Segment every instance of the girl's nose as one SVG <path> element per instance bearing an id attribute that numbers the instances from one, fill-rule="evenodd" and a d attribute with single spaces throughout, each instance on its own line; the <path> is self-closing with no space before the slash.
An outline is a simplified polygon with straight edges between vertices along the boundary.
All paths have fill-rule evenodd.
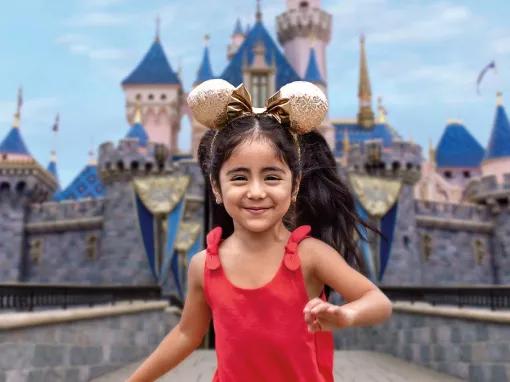
<path id="1" fill-rule="evenodd" d="M 263 187 L 260 183 L 260 182 L 255 181 L 250 184 L 247 194 L 248 199 L 262 199 L 266 197 L 266 193 Z"/>

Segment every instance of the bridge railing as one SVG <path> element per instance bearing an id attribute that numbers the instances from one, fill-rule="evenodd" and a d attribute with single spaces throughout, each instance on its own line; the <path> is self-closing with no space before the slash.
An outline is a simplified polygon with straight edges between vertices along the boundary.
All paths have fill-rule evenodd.
<path id="1" fill-rule="evenodd" d="M 56 285 L 24 283 L 13 283 L 11 284 L 0 284 L 0 311 L 4 310 L 15 311 L 31 311 L 38 308 L 66 308 L 70 306 L 91 306 L 99 304 L 114 304 L 120 301 L 147 300 L 158 300 L 162 298 L 159 286 L 92 286 L 70 285 Z"/>
<path id="2" fill-rule="evenodd" d="M 484 285 L 480 286 L 380 286 L 379 287 L 390 300 L 394 301 L 425 302 L 435 305 L 452 305 L 460 307 L 475 307 L 490 308 L 491 310 L 502 309 L 510 309 L 510 286 L 496 285 Z"/>

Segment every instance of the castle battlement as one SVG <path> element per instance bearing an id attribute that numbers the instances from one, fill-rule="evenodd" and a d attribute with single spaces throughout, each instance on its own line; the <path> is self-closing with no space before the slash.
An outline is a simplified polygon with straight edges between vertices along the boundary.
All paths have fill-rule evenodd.
<path id="1" fill-rule="evenodd" d="M 348 154 L 347 165 L 349 170 L 366 174 L 387 177 L 401 177 L 407 182 L 412 184 L 419 180 L 421 172 L 421 164 L 423 160 L 420 146 L 414 143 L 400 140 L 395 141 L 391 147 L 384 147 L 382 139 L 371 139 L 351 146 Z"/>
<path id="2" fill-rule="evenodd" d="M 415 212 L 417 216 L 428 216 L 446 219 L 455 219 L 479 221 L 490 221 L 490 216 L 489 212 L 485 206 L 474 204 L 463 204 L 431 201 L 415 200 L 414 207 L 415 205 Z"/>
<path id="3" fill-rule="evenodd" d="M 28 218 L 27 223 L 32 223 L 50 221 L 88 218 L 95 217 L 100 217 L 103 215 L 104 207 L 104 198 L 99 198 L 93 199 L 72 200 L 66 200 L 58 202 L 54 201 L 42 203 L 31 204 L 27 218 Z"/>
<path id="4" fill-rule="evenodd" d="M 503 176 L 503 182 L 498 182 L 496 175 L 491 175 L 483 176 L 477 179 L 473 179 L 467 186 L 464 192 L 464 198 L 472 202 L 484 204 L 495 207 L 502 205 L 510 206 L 510 173 L 505 173 Z"/>
<path id="5" fill-rule="evenodd" d="M 112 179 L 127 178 L 137 176 L 154 174 L 169 173 L 174 170 L 171 157 L 167 149 L 164 145 L 151 142 L 144 146 L 141 145 L 137 139 L 123 138 L 116 147 L 112 142 L 106 142 L 100 145 L 98 167 L 101 178 L 104 183 L 109 183 Z"/>

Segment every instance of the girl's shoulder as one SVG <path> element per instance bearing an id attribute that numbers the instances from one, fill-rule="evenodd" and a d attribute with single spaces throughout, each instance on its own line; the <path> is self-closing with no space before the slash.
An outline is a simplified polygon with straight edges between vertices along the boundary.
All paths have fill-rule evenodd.
<path id="1" fill-rule="evenodd" d="M 190 284 L 194 284 L 203 287 L 203 276 L 206 258 L 206 248 L 192 256 L 189 264 L 188 271 L 188 279 Z"/>

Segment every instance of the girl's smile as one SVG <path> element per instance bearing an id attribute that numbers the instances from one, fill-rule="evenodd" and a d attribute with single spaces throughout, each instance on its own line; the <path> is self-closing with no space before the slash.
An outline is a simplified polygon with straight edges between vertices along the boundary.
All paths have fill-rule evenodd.
<path id="1" fill-rule="evenodd" d="M 238 224 L 251 231 L 259 232 L 264 231 L 276 225 L 286 214 L 291 204 L 292 176 L 289 166 L 277 156 L 273 147 L 263 138 L 256 137 L 237 146 L 229 158 L 223 164 L 220 171 L 220 185 L 215 190 L 216 197 L 220 199 L 228 213 L 233 219 L 235 224 Z"/>

